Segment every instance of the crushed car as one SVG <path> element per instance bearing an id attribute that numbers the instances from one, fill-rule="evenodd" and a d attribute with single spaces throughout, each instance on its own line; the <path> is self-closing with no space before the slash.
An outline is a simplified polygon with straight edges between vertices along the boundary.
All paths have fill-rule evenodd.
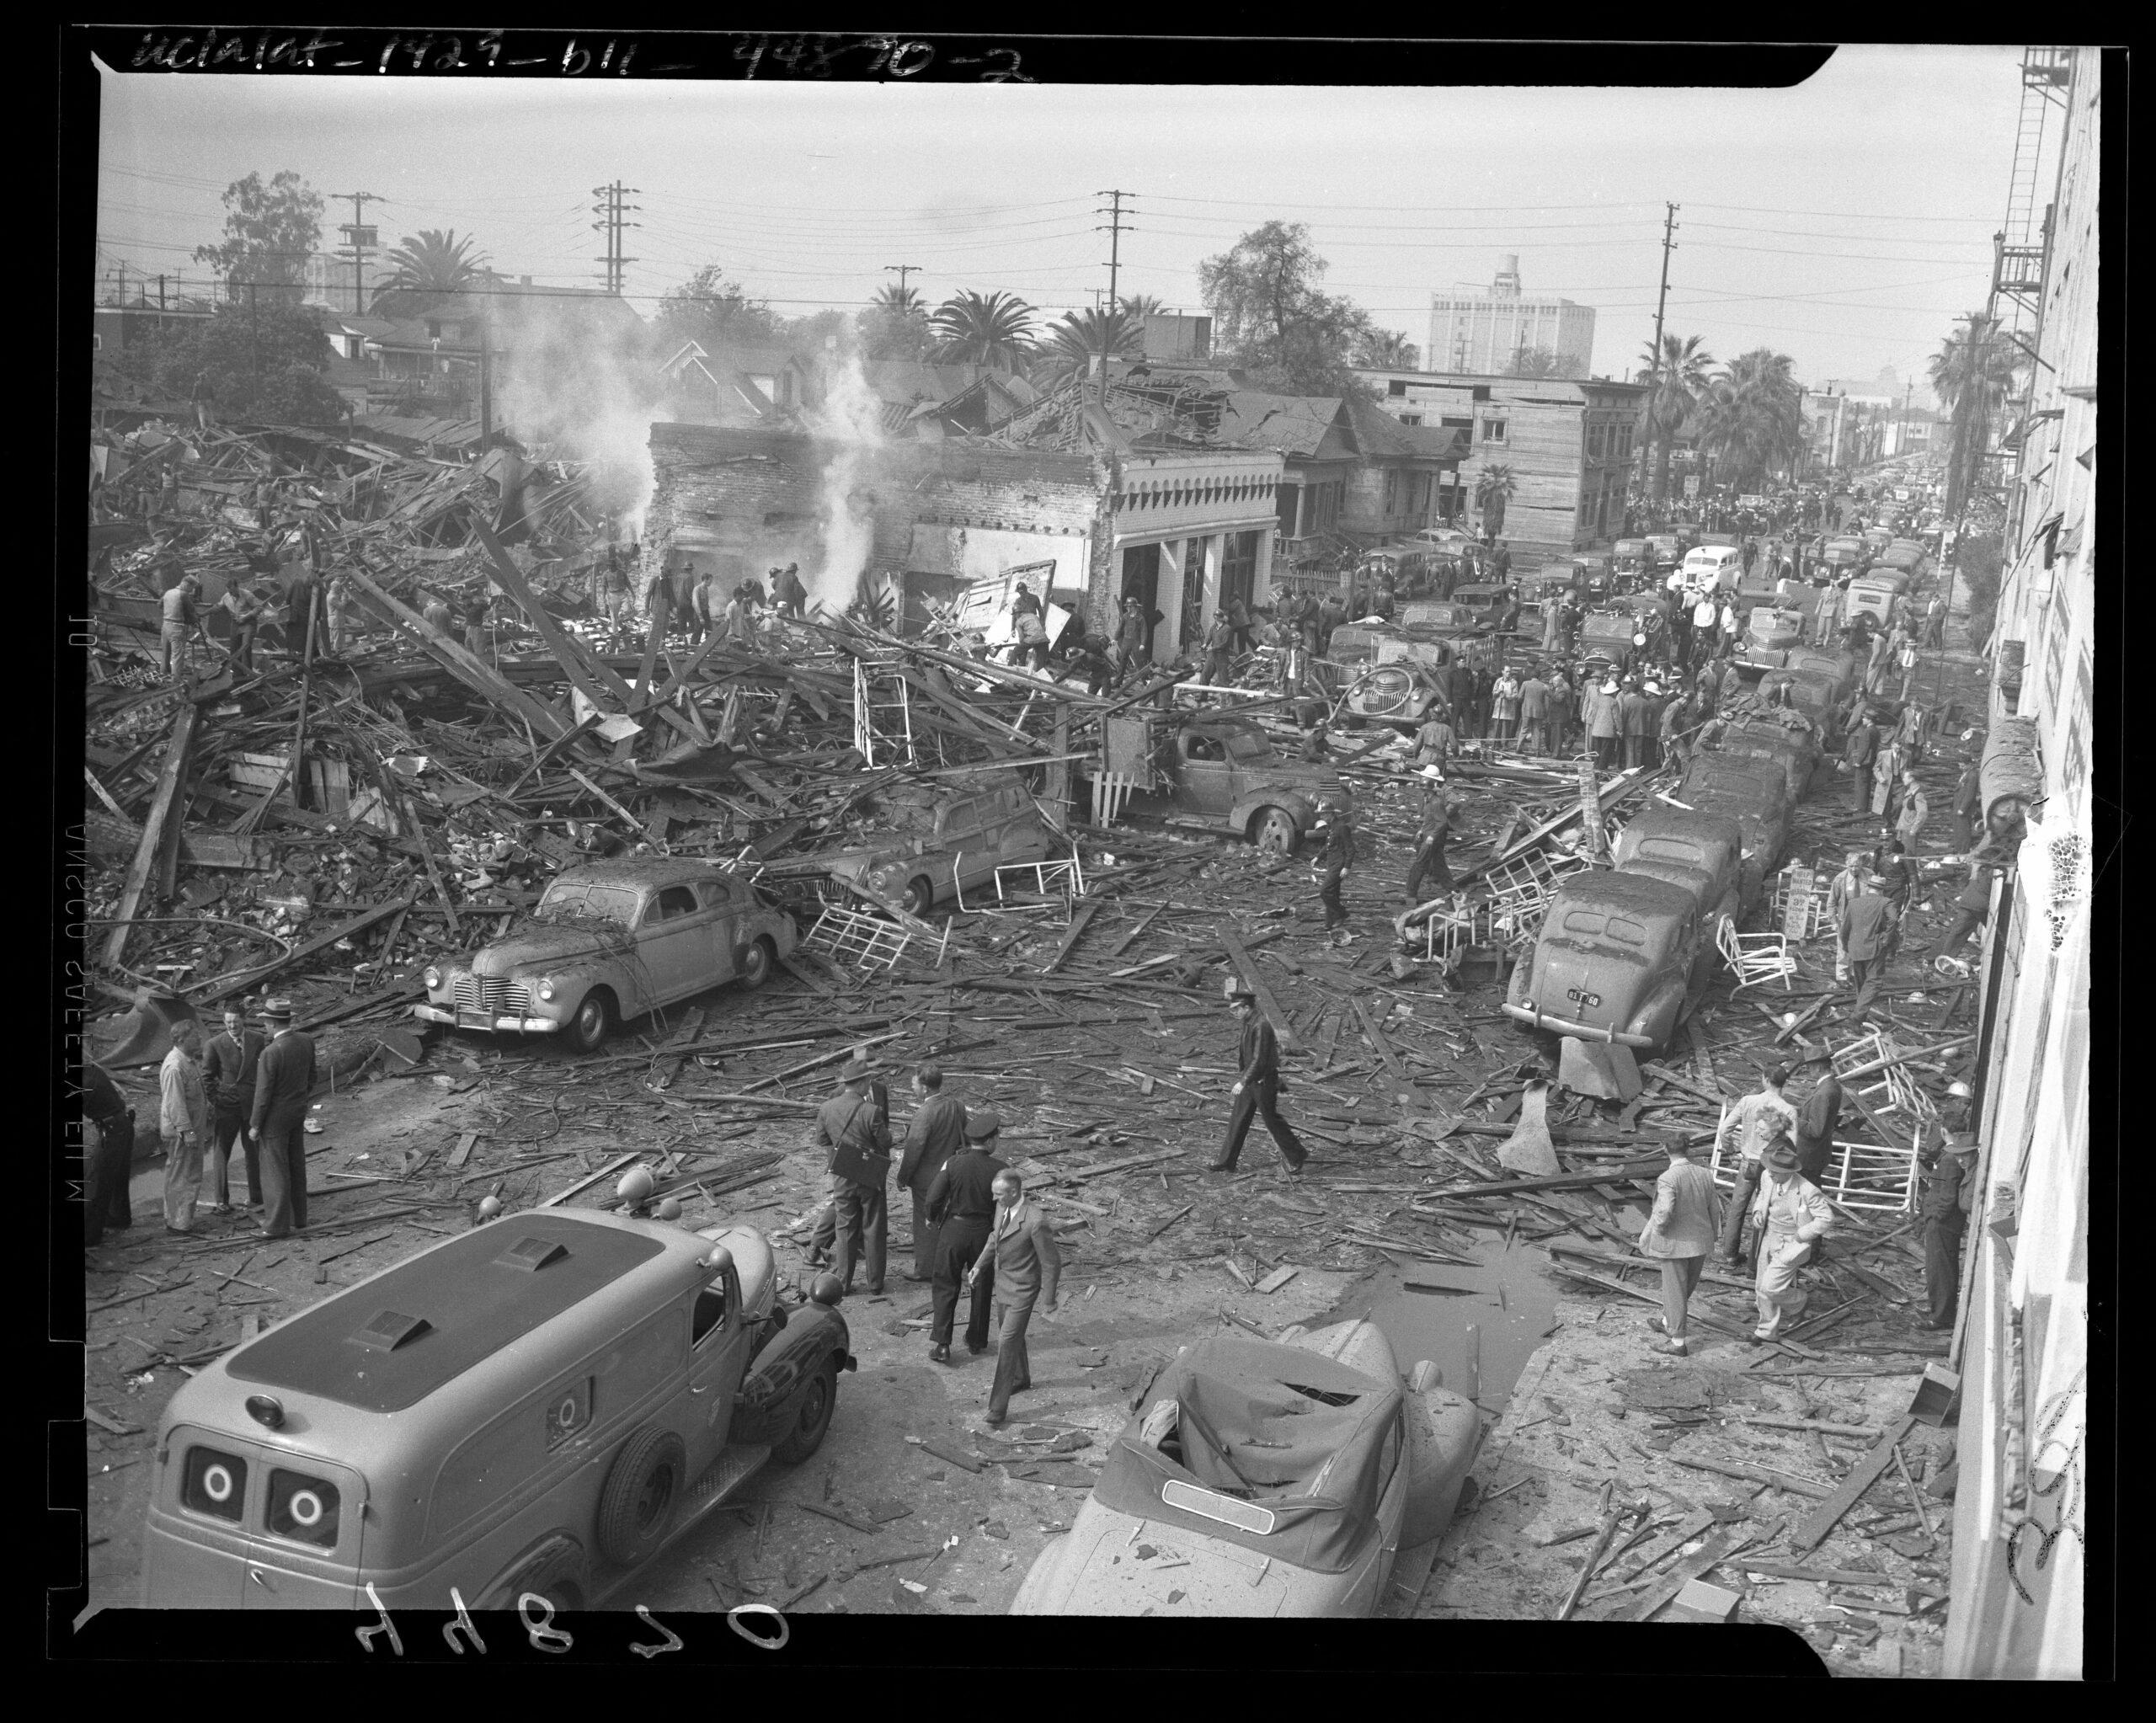
<path id="1" fill-rule="evenodd" d="M 929 782 L 895 784 L 872 803 L 872 813 L 889 829 L 883 842 L 821 856 L 816 862 L 828 874 L 865 898 L 921 918 L 941 906 L 961 904 L 968 892 L 993 891 L 998 867 L 1043 862 L 1052 852 L 1051 835 L 1024 781 L 1008 770 L 985 769 L 979 772 Z"/>
<path id="2" fill-rule="evenodd" d="M 1724 815 L 1691 812 L 1668 807 L 1650 807 L 1634 817 L 1617 838 L 1611 852 L 1615 869 L 1660 879 L 1689 890 L 1711 926 L 1722 920 L 1736 920 L 1749 907 L 1742 899 L 1743 832 L 1737 822 Z"/>
<path id="3" fill-rule="evenodd" d="M 1691 889 L 1647 874 L 1604 868 L 1566 875 L 1552 894 L 1533 947 L 1514 967 L 1502 1008 L 1508 1016 L 1535 1030 L 1644 1049 L 1662 1048 L 1703 998 L 1715 967 L 1714 931 Z"/>
<path id="4" fill-rule="evenodd" d="M 1337 770 L 1321 762 L 1291 759 L 1277 751 L 1267 733 L 1250 718 L 1212 711 L 1182 716 L 1144 708 L 1102 719 L 1104 771 L 1132 781 L 1144 794 L 1133 799 L 1132 810 L 1180 827 L 1243 838 L 1274 854 L 1294 855 L 1327 807 L 1349 809 L 1353 798 Z"/>
<path id="5" fill-rule="evenodd" d="M 1784 722 L 1782 714 L 1757 712 L 1709 723 L 1701 732 L 1698 751 L 1771 763 L 1784 771 L 1791 803 L 1799 802 L 1806 795 L 1825 757 L 1817 731 L 1808 720 L 1796 725 Z"/>
<path id="6" fill-rule="evenodd" d="M 422 977 L 428 997 L 413 1009 L 420 1020 L 485 1032 L 559 1036 L 579 1053 L 595 1050 L 622 1022 L 723 984 L 760 987 L 777 960 L 795 949 L 796 925 L 749 880 L 705 862 L 629 857 L 575 866 L 556 876 L 524 923 L 462 959 L 427 967 Z"/>
<path id="7" fill-rule="evenodd" d="M 1697 812 L 1726 814 L 1738 823 L 1744 834 L 1742 894 L 1747 910 L 1759 900 L 1766 878 L 1774 871 L 1787 845 L 1793 812 L 1786 771 L 1780 763 L 1703 751 L 1693 759 L 1672 799 Z"/>
<path id="8" fill-rule="evenodd" d="M 1097 1484 L 1065 1534 L 1051 1540 L 1028 1571 L 1010 1608 L 1012 1614 L 1165 1616 L 1369 1617 L 1383 1601 L 1397 1559 L 1438 1539 L 1449 1524 L 1479 1443 L 1479 1416 L 1471 1401 L 1444 1388 L 1428 1362 L 1402 1378 L 1392 1347 L 1373 1322 L 1356 1320 L 1270 1342 L 1230 1335 L 1186 1347 L 1163 1368 L 1112 1446 Z"/>
<path id="9" fill-rule="evenodd" d="M 1428 665 L 1410 658 L 1374 664 L 1364 669 L 1348 690 L 1344 707 L 1348 724 L 1378 723 L 1409 729 L 1418 727 L 1433 709 L 1449 712 L 1449 701 L 1434 671 Z"/>

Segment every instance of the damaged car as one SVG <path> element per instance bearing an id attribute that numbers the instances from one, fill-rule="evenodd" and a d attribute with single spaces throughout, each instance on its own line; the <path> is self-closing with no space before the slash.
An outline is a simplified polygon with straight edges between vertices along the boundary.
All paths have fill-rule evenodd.
<path id="1" fill-rule="evenodd" d="M 1396 1564 L 1436 1543 L 1449 1524 L 1479 1443 L 1479 1416 L 1471 1401 L 1444 1388 L 1427 1361 L 1403 1378 L 1390 1344 L 1371 1321 L 1355 1320 L 1265 1341 L 1230 1335 L 1187 1346 L 1163 1368 L 1111 1448 L 1098 1481 L 1066 1534 L 1052 1540 L 1032 1566 L 1011 1607 L 1011 1614 L 1367 1618 L 1385 1601 Z"/>
<path id="2" fill-rule="evenodd" d="M 1210 711 L 1182 717 L 1147 709 L 1103 719 L 1104 770 L 1145 788 L 1147 800 L 1133 807 L 1173 825 L 1247 840 L 1273 854 L 1294 856 L 1326 807 L 1352 808 L 1352 795 L 1336 769 L 1321 762 L 1291 759 L 1278 752 L 1267 732 L 1248 717 Z"/>
<path id="3" fill-rule="evenodd" d="M 1660 1049 L 1700 1002 L 1714 971 L 1716 924 L 1703 913 L 1692 888 L 1641 872 L 1596 869 L 1566 876 L 1552 895 L 1534 944 L 1513 970 L 1503 1008 L 1507 1015 L 1534 1029 L 1646 1050 Z"/>
<path id="4" fill-rule="evenodd" d="M 530 1035 L 558 1035 L 579 1053 L 595 1050 L 624 1022 L 727 983 L 758 988 L 795 945 L 795 925 L 748 880 L 701 861 L 622 857 L 566 869 L 552 882 L 524 924 L 458 962 L 430 964 L 422 975 L 428 995 L 413 1011 L 421 1020 L 465 1029 Z"/>
<path id="5" fill-rule="evenodd" d="M 1041 862 L 1051 856 L 1051 838 L 1034 799 L 1016 773 L 990 769 L 958 779 L 896 785 L 878 798 L 871 812 L 890 829 L 889 839 L 877 844 L 825 855 L 818 860 L 820 868 L 863 896 L 921 918 L 943 905 L 958 906 L 968 892 L 993 892 L 998 867 Z"/>

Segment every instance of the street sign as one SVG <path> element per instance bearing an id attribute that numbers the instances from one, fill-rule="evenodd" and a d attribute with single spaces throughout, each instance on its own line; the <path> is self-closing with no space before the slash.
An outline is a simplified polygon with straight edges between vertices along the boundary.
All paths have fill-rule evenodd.
<path id="1" fill-rule="evenodd" d="M 1684 477 L 1684 494 L 1689 498 L 1695 498 L 1699 495 L 1700 480 L 1699 474 L 1689 474 Z"/>

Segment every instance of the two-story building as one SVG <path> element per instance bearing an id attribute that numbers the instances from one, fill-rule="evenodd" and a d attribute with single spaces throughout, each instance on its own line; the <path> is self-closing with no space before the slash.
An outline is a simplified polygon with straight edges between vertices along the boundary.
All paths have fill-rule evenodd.
<path id="1" fill-rule="evenodd" d="M 1501 533 L 1516 553 L 1564 554 L 1618 536 L 1646 443 L 1642 429 L 1647 386 L 1598 378 L 1559 380 L 1366 369 L 1359 374 L 1384 391 L 1380 407 L 1406 426 L 1457 431 L 1468 440 L 1457 467 L 1459 497 L 1444 500 L 1444 518 L 1480 517 L 1474 504 L 1479 478 L 1492 467 L 1504 467 L 1514 482 Z"/>

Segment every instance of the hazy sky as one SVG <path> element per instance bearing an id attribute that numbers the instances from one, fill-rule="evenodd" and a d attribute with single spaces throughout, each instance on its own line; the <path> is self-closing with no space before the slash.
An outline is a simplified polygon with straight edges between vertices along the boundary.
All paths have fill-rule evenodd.
<path id="1" fill-rule="evenodd" d="M 1771 92 L 718 83 L 450 83 L 370 77 L 259 79 L 104 72 L 97 270 L 205 272 L 189 253 L 220 234 L 221 188 L 249 172 L 294 168 L 322 193 L 381 193 L 366 212 L 387 245 L 424 227 L 472 232 L 501 270 L 568 285 L 596 281 L 592 187 L 616 179 L 640 188 L 627 287 L 639 310 L 709 261 L 788 312 L 861 303 L 905 263 L 931 303 L 960 289 L 1006 289 L 1051 312 L 1089 304 L 1107 285 L 1107 234 L 1094 231 L 1103 188 L 1135 193 L 1121 285 L 1198 311 L 1197 264 L 1267 218 L 1305 221 L 1331 268 L 1326 284 L 1422 344 L 1430 293 L 1491 280 L 1501 253 L 1517 253 L 1525 288 L 1596 307 L 1595 371 L 1621 377 L 1652 332 L 1664 200 L 1680 204 L 1667 323 L 1723 358 L 1763 344 L 1793 355 L 1805 380 L 1917 372 L 1959 314 L 1983 304 L 2013 154 L 2020 49 L 1844 49 L 1803 86 Z M 352 206 L 329 205 L 324 244 Z"/>

